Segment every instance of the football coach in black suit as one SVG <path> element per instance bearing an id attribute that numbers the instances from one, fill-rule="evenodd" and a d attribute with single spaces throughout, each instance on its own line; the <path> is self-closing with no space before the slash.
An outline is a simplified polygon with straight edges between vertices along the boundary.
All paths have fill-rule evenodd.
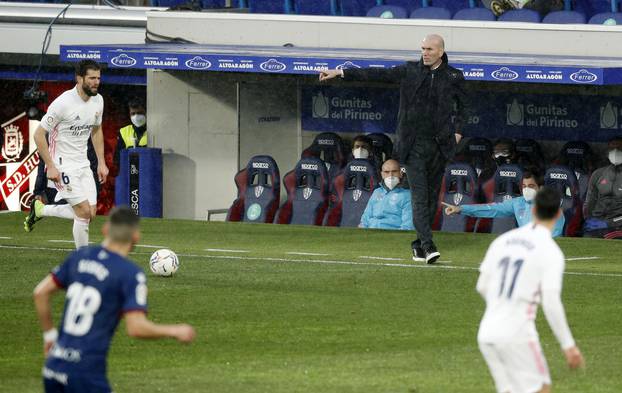
<path id="1" fill-rule="evenodd" d="M 444 40 L 440 35 L 432 34 L 425 37 L 422 43 L 422 58 L 418 61 L 409 61 L 404 64 L 388 69 L 377 68 L 334 70 L 320 71 L 319 81 L 325 81 L 337 77 L 347 81 L 380 82 L 395 83 L 400 85 L 400 104 L 398 117 L 397 136 L 393 155 L 405 167 L 411 189 L 413 209 L 413 219 L 418 239 L 412 242 L 413 260 L 434 263 L 440 256 L 432 238 L 431 226 L 434 220 L 445 165 L 455 154 L 456 146 L 462 137 L 462 127 L 465 116 L 466 94 L 464 88 L 464 77 L 461 71 L 448 65 L 448 59 L 444 49 Z"/>

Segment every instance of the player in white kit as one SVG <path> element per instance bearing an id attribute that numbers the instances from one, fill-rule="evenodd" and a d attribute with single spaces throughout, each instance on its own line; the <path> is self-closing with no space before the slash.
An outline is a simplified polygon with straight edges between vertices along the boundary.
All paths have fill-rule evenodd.
<path id="1" fill-rule="evenodd" d="M 31 211 L 24 224 L 26 232 L 30 232 L 37 221 L 46 216 L 50 216 L 73 219 L 73 235 L 76 248 L 88 245 L 89 236 L 89 222 L 96 215 L 97 195 L 96 186 L 87 156 L 87 141 L 91 137 L 98 161 L 97 175 L 100 182 L 104 183 L 108 174 L 108 169 L 105 165 L 103 135 L 101 127 L 104 105 L 102 96 L 98 94 L 101 75 L 100 65 L 91 60 L 83 60 L 76 65 L 76 85 L 73 89 L 66 91 L 51 103 L 35 133 L 34 138 L 40 157 L 46 163 L 46 171 L 50 184 L 58 190 L 56 200 L 65 199 L 68 205 L 46 205 L 35 199 L 31 205 Z M 49 145 L 44 136 L 49 133 Z"/>
<path id="2" fill-rule="evenodd" d="M 576 345 L 568 325 L 561 299 L 562 282 L 565 262 L 563 253 L 552 238 L 551 231 L 561 213 L 559 192 L 550 188 L 543 188 L 536 195 L 533 210 L 534 222 L 501 235 L 491 244 L 481 265 L 477 289 L 486 302 L 486 310 L 480 325 L 478 339 L 480 350 L 488 366 L 498 393 L 550 393 L 551 381 L 546 361 L 543 354 L 535 324 L 538 304 L 542 304 L 544 314 L 564 353 L 569 367 L 573 369 L 582 366 L 584 362 L 581 353 Z"/>

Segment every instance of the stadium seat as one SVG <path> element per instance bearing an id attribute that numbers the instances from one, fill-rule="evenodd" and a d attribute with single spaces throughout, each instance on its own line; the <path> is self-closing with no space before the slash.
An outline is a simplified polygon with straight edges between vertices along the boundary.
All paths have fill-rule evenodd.
<path id="1" fill-rule="evenodd" d="M 547 14 L 542 21 L 542 23 L 551 24 L 585 24 L 587 20 L 584 14 L 576 11 L 554 11 Z"/>
<path id="2" fill-rule="evenodd" d="M 568 167 L 562 166 L 552 166 L 546 172 L 544 180 L 545 185 L 551 187 L 555 188 L 562 194 L 562 203 L 561 207 L 565 217 L 566 221 L 563 234 L 566 236 L 579 236 L 582 223 L 582 203 L 579 196 L 579 185 L 573 170 Z"/>
<path id="3" fill-rule="evenodd" d="M 341 6 L 341 14 L 344 16 L 366 16 L 368 11 L 375 6 L 378 5 L 376 0 L 341 0 L 340 4 Z"/>
<path id="4" fill-rule="evenodd" d="M 613 12 L 607 12 L 605 13 L 600 13 L 593 15 L 590 19 L 588 23 L 591 24 L 600 24 L 611 23 L 610 20 L 615 21 L 615 24 L 620 25 L 622 24 L 622 12 L 611 13 Z"/>
<path id="5" fill-rule="evenodd" d="M 366 17 L 377 17 L 390 19 L 394 18 L 395 19 L 403 19 L 408 18 L 408 14 L 407 10 L 403 8 L 398 6 L 383 5 L 381 6 L 376 6 L 372 8 L 367 12 Z"/>
<path id="6" fill-rule="evenodd" d="M 349 152 L 345 147 L 344 143 L 341 137 L 335 133 L 328 132 L 317 134 L 310 146 L 301 153 L 301 158 L 313 157 L 318 158 L 324 161 L 331 177 L 335 176 L 339 173 L 346 163 Z"/>
<path id="7" fill-rule="evenodd" d="M 448 9 L 439 7 L 423 7 L 414 10 L 410 15 L 410 19 L 427 19 L 446 20 L 451 19 L 451 13 Z"/>
<path id="8" fill-rule="evenodd" d="M 454 20 L 463 20 L 486 21 L 496 21 L 496 17 L 489 9 L 481 7 L 474 8 L 470 8 L 462 9 L 456 12 L 453 17 Z"/>
<path id="9" fill-rule="evenodd" d="M 338 15 L 338 0 L 293 0 L 293 6 L 294 12 L 298 14 L 311 15 Z"/>
<path id="10" fill-rule="evenodd" d="M 505 12 L 499 16 L 498 21 L 505 22 L 522 22 L 541 23 L 541 17 L 539 13 L 533 10 L 527 9 L 517 9 L 515 10 L 510 10 Z"/>
<path id="11" fill-rule="evenodd" d="M 522 194 L 522 184 L 523 172 L 520 166 L 514 165 L 500 165 L 496 171 L 492 179 L 488 180 L 484 185 L 484 192 L 487 203 L 499 203 L 511 198 L 521 196 Z M 513 217 L 505 217 L 501 218 L 495 218 L 492 220 L 491 233 L 502 233 L 507 231 L 516 227 L 516 219 Z"/>
<path id="12" fill-rule="evenodd" d="M 246 168 L 237 173 L 234 179 L 238 190 L 238 196 L 230 208 L 227 215 L 227 221 L 261 222 L 266 223 L 272 223 L 280 202 L 280 175 L 278 167 L 272 156 L 254 156 L 247 164 Z"/>
<path id="13" fill-rule="evenodd" d="M 393 151 L 393 143 L 390 138 L 386 134 L 382 133 L 371 133 L 366 135 L 372 142 L 372 146 L 374 159 L 374 163 L 376 164 L 377 170 L 380 170 L 383 162 L 392 157 Z"/>
<path id="14" fill-rule="evenodd" d="M 285 175 L 283 179 L 287 194 L 287 199 L 278 211 L 276 221 L 277 223 L 284 224 L 322 225 L 322 224 L 328 205 L 328 196 L 329 182 L 328 173 L 323 161 L 318 158 L 303 158 L 297 164 L 294 170 Z"/>
<path id="15" fill-rule="evenodd" d="M 345 166 L 344 171 L 333 180 L 333 187 L 337 196 L 337 201 L 332 208 L 329 209 L 324 225 L 331 226 L 356 227 L 359 225 L 361 217 L 374 190 L 381 183 L 376 168 L 369 160 L 361 159 L 354 159 Z"/>
<path id="16" fill-rule="evenodd" d="M 473 168 L 469 165 L 464 163 L 447 164 L 441 186 L 437 214 L 435 221 L 439 220 L 440 230 L 448 232 L 472 232 L 477 219 L 459 214 L 447 216 L 443 213 L 444 206 L 439 202 L 443 202 L 457 206 L 477 203 L 477 174 Z"/>
<path id="17" fill-rule="evenodd" d="M 515 148 L 517 155 L 517 163 L 525 169 L 532 169 L 529 167 L 535 167 L 542 174 L 545 166 L 544 159 L 540 145 L 534 139 L 518 139 L 515 144 Z"/>
<path id="18" fill-rule="evenodd" d="M 557 160 L 557 164 L 568 167 L 574 171 L 579 185 L 579 193 L 581 201 L 585 201 L 590 176 L 595 168 L 595 164 L 596 158 L 589 144 L 582 141 L 572 141 L 565 144 L 562 148 L 559 154 L 559 159 Z"/>
<path id="19" fill-rule="evenodd" d="M 492 158 L 493 148 L 492 142 L 488 139 L 484 138 L 470 138 L 466 143 L 459 159 L 459 161 L 469 163 L 475 170 L 478 176 L 480 183 L 485 181 L 492 177 L 496 168 L 496 164 Z"/>

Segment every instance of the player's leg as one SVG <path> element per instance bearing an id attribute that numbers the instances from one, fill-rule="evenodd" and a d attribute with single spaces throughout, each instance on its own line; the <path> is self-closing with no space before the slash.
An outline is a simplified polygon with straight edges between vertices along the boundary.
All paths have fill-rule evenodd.
<path id="1" fill-rule="evenodd" d="M 91 218 L 91 212 L 90 205 L 87 199 L 82 201 L 72 206 L 75 216 L 73 226 L 73 235 L 76 249 L 88 245 L 89 239 L 89 226 Z"/>
<path id="2" fill-rule="evenodd" d="M 510 375 L 510 381 L 513 387 L 513 391 L 541 393 L 547 393 L 551 391 L 551 381 L 547 363 L 541 348 L 540 344 L 536 339 L 528 342 L 509 344 L 506 351 L 505 358 L 509 368 L 512 371 Z"/>
<path id="3" fill-rule="evenodd" d="M 501 354 L 498 349 L 494 344 L 483 343 L 479 343 L 479 347 L 483 357 L 488 366 L 491 375 L 498 393 L 508 393 L 513 392 L 512 387 L 508 378 L 508 373 Z"/>

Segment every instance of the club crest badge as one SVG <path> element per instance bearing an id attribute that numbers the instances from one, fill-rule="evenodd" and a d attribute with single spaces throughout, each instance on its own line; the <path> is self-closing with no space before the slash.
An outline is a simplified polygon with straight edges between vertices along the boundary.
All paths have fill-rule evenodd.
<path id="1" fill-rule="evenodd" d="M 254 190 L 255 197 L 258 198 L 262 195 L 264 191 L 264 187 L 262 186 L 256 186 Z"/>
<path id="2" fill-rule="evenodd" d="M 311 196 L 313 192 L 313 189 L 308 187 L 303 190 L 303 196 L 305 200 L 308 200 Z"/>
<path id="3" fill-rule="evenodd" d="M 354 190 L 352 196 L 354 201 L 358 201 L 361 197 L 362 195 L 362 191 L 357 189 L 358 190 Z"/>
<path id="4" fill-rule="evenodd" d="M 17 161 L 21 154 L 24 146 L 23 141 L 23 134 L 19 131 L 19 127 L 14 125 L 10 125 L 4 128 L 4 141 L 2 147 L 1 153 L 3 158 L 8 162 L 13 162 Z"/>
<path id="5" fill-rule="evenodd" d="M 463 195 L 460 193 L 456 193 L 455 195 L 454 193 L 453 199 L 454 205 L 459 206 L 463 199 Z"/>

